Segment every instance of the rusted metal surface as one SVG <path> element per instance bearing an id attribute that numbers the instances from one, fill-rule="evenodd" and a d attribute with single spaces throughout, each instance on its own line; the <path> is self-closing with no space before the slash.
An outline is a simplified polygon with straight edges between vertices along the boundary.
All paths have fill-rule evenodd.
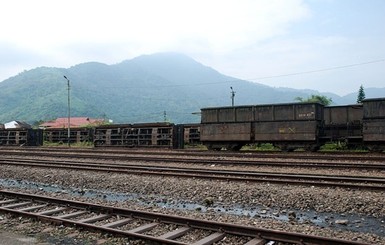
<path id="1" fill-rule="evenodd" d="M 211 244 L 222 239 L 227 235 L 240 236 L 247 238 L 246 244 L 260 244 L 260 240 L 267 242 L 271 241 L 282 242 L 286 242 L 294 244 L 328 244 L 332 245 L 363 244 L 356 242 L 302 234 L 271 230 L 247 226 L 236 225 L 232 224 L 200 220 L 191 218 L 139 211 L 126 209 L 68 200 L 63 200 L 42 196 L 4 191 L 0 191 L 3 200 L 11 199 L 15 204 L 27 200 L 33 200 L 32 205 L 40 205 L 45 202 L 51 206 L 56 204 L 58 208 L 64 207 L 68 207 L 72 209 L 71 214 L 86 210 L 91 216 L 101 217 L 106 214 L 109 217 L 114 216 L 119 220 L 136 219 L 144 221 L 140 227 L 131 228 L 131 230 L 124 230 L 112 228 L 108 225 L 98 225 L 88 219 L 89 224 L 77 219 L 78 215 L 73 215 L 73 219 L 65 218 L 59 215 L 40 215 L 36 213 L 23 211 L 16 209 L 7 208 L 0 204 L 0 211 L 35 218 L 43 221 L 61 225 L 72 226 L 85 229 L 110 233 L 115 235 L 132 237 L 149 241 L 159 242 L 163 244 L 187 244 L 184 242 L 180 242 L 175 238 L 182 236 L 192 228 L 210 231 L 209 235 L 197 241 L 192 241 L 188 244 Z M 143 232 L 165 224 L 175 224 L 184 231 L 179 233 L 175 230 L 171 236 L 169 232 L 163 235 L 157 237 L 149 235 Z M 122 226 L 115 221 L 113 226 Z"/>
<path id="2" fill-rule="evenodd" d="M 251 122 L 255 120 L 253 114 L 253 110 L 255 109 L 251 106 L 238 106 L 240 107 L 236 107 L 235 110 L 236 115 L 235 115 L 237 123 L 238 122 Z"/>
<path id="3" fill-rule="evenodd" d="M 363 100 L 363 108 L 364 112 L 363 115 L 364 119 L 385 119 L 385 98 L 377 98 L 375 99 L 369 99 Z"/>
<path id="4" fill-rule="evenodd" d="M 228 107 L 206 108 L 201 109 L 202 115 L 201 121 L 203 124 L 208 123 L 242 122 L 265 121 L 281 121 L 304 120 L 323 120 L 323 105 L 316 103 L 289 103 L 285 104 L 278 104 L 260 105 L 246 106 Z"/>
<path id="5" fill-rule="evenodd" d="M 218 110 L 215 108 L 208 108 L 204 109 L 201 109 L 201 122 L 204 123 L 217 123 L 218 121 Z"/>
<path id="6" fill-rule="evenodd" d="M 319 127 L 319 122 L 315 121 L 288 121 L 286 122 L 257 122 L 253 124 L 255 134 L 254 139 L 255 143 L 256 142 L 295 141 L 315 141 L 317 138 L 317 134 Z"/>
<path id="7" fill-rule="evenodd" d="M 380 144 L 385 144 L 385 120 L 377 119 L 365 119 L 363 125 L 363 138 L 364 142 L 377 142 Z"/>
<path id="8" fill-rule="evenodd" d="M 313 103 L 295 103 L 293 104 L 279 104 L 269 105 L 255 106 L 255 117 L 254 115 L 255 121 L 288 121 L 317 120 L 323 120 L 323 107 L 321 104 Z"/>
<path id="9" fill-rule="evenodd" d="M 251 123 L 229 123 L 227 124 L 202 124 L 200 129 L 201 131 L 200 136 L 202 141 L 251 141 Z"/>
<path id="10" fill-rule="evenodd" d="M 206 145 L 209 149 L 220 149 L 223 147 L 234 150 L 238 150 L 246 143 L 265 142 L 282 143 L 289 144 L 293 141 L 297 146 L 299 141 L 304 144 L 311 143 L 317 148 L 319 132 L 322 125 L 323 115 L 323 105 L 316 103 L 289 103 L 287 104 L 259 105 L 249 106 L 206 108 L 202 109 L 201 142 Z"/>
<path id="11" fill-rule="evenodd" d="M 328 106 L 324 108 L 324 119 L 325 125 L 329 125 L 352 124 L 358 124 L 362 122 L 363 114 L 363 106 L 358 104 L 358 105 L 336 106 Z"/>
<path id="12" fill-rule="evenodd" d="M 324 107 L 324 125 L 322 129 L 322 134 L 319 136 L 326 141 L 339 141 L 343 140 L 349 143 L 362 142 L 362 137 L 363 133 L 362 128 L 363 106 L 358 104 L 359 105 L 335 106 Z"/>

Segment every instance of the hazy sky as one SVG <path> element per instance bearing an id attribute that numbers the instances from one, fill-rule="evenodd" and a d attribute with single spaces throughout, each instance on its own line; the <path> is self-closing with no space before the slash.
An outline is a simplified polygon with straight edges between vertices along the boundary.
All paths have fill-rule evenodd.
<path id="1" fill-rule="evenodd" d="M 0 82 L 23 71 L 42 66 L 67 68 L 76 64 L 92 61 L 113 64 L 144 54 L 169 51 L 183 53 L 203 64 L 211 67 L 226 75 L 262 83 L 270 86 L 309 89 L 332 92 L 342 95 L 358 91 L 361 84 L 366 88 L 373 87 L 385 87 L 385 0 L 161 0 L 33 0 L 2 1 L 0 15 Z"/>

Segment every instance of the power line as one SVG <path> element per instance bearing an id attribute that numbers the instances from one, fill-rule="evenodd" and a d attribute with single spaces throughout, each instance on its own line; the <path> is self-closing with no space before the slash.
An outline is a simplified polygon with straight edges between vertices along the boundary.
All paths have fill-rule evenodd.
<path id="1" fill-rule="evenodd" d="M 384 62 L 385 60 L 385 59 L 381 59 L 377 60 L 360 63 L 352 64 L 348 65 L 338 66 L 321 69 L 308 71 L 292 73 L 277 75 L 263 77 L 247 79 L 248 80 L 260 80 L 273 78 L 282 77 L 299 75 L 313 73 L 322 72 L 327 71 L 340 69 L 352 67 L 357 66 L 365 65 L 375 63 Z"/>

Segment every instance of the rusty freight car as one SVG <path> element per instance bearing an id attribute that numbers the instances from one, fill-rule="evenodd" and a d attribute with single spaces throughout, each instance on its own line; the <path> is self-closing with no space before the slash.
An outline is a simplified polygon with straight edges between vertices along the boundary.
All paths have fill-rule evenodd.
<path id="1" fill-rule="evenodd" d="M 362 132 L 363 114 L 363 104 L 353 104 L 355 105 L 332 106 L 324 106 L 324 121 L 323 134 L 321 137 L 323 141 L 343 141 L 350 145 L 361 145 L 363 136 Z"/>
<path id="2" fill-rule="evenodd" d="M 39 129 L 32 129 L 19 128 L 15 129 L 0 129 L 0 146 L 41 146 L 43 143 L 43 131 Z"/>
<path id="3" fill-rule="evenodd" d="M 250 143 L 271 143 L 279 147 L 284 150 L 291 150 L 298 147 L 304 147 L 314 151 L 320 146 L 319 137 L 323 122 L 323 106 L 318 103 L 288 103 L 286 104 L 280 104 L 258 105 L 230 107 L 205 108 L 201 109 L 202 116 L 201 121 L 201 142 L 210 149 L 218 150 L 224 148 L 232 150 L 238 150 L 244 145 Z"/>
<path id="4" fill-rule="evenodd" d="M 385 150 L 385 98 L 376 98 L 374 99 L 369 99 L 363 100 L 363 139 L 364 145 L 366 145 L 370 150 L 375 151 L 381 151 Z"/>
<path id="5" fill-rule="evenodd" d="M 107 125 L 95 127 L 94 132 L 94 138 L 93 138 L 95 146 L 112 146 L 141 147 L 150 146 L 155 147 L 159 146 L 168 147 L 172 147 L 173 143 L 172 141 L 173 137 L 173 129 L 174 125 L 170 123 L 143 123 L 141 124 L 125 124 Z"/>

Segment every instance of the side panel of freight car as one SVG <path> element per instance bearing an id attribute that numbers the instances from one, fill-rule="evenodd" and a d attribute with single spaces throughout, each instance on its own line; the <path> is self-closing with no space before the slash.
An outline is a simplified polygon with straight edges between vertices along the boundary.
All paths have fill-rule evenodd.
<path id="1" fill-rule="evenodd" d="M 333 124 L 341 124 L 354 123 L 358 123 L 362 121 L 363 115 L 363 109 L 362 105 L 349 105 L 347 106 L 339 106 L 325 107 L 324 110 L 324 117 L 325 123 L 326 125 Z"/>
<path id="2" fill-rule="evenodd" d="M 27 143 L 27 130 L 23 129 L 6 129 L 4 130 L 0 130 L 0 145 L 23 145 Z"/>
<path id="3" fill-rule="evenodd" d="M 318 126 L 319 122 L 315 121 L 289 121 L 285 122 L 255 122 L 253 125 L 255 134 L 254 138 L 256 142 L 269 142 L 292 141 L 313 141 L 317 140 L 317 134 Z"/>
<path id="4" fill-rule="evenodd" d="M 254 115 L 255 121 L 298 121 L 319 120 L 323 120 L 323 105 L 316 103 L 297 103 L 293 104 L 287 104 L 265 105 L 261 105 L 255 106 Z"/>
<path id="5" fill-rule="evenodd" d="M 379 98 L 377 99 L 372 99 L 364 100 L 363 103 L 364 116 L 362 117 L 365 119 L 385 119 L 385 98 Z"/>
<path id="6" fill-rule="evenodd" d="M 210 123 L 221 123 L 244 122 L 250 122 L 254 120 L 253 113 L 253 106 L 239 106 L 235 107 L 227 107 L 213 108 L 209 108 L 201 109 L 201 121 L 203 124 Z"/>
<path id="7" fill-rule="evenodd" d="M 385 98 L 377 98 L 375 99 L 368 99 L 363 101 L 363 108 L 364 112 L 363 123 L 363 136 L 364 142 L 373 142 L 371 143 L 377 142 L 378 145 L 385 145 Z"/>
<path id="8" fill-rule="evenodd" d="M 251 123 L 227 123 L 225 124 L 202 124 L 200 130 L 200 136 L 202 142 L 209 141 L 251 141 Z"/>
<path id="9" fill-rule="evenodd" d="M 324 106 L 322 104 L 316 103 L 300 103 L 294 105 L 295 109 L 295 120 L 299 121 L 300 120 L 306 121 L 311 120 L 323 120 L 324 115 L 324 111 L 323 110 Z"/>
<path id="10" fill-rule="evenodd" d="M 28 129 L 28 140 L 27 145 L 30 146 L 39 146 L 43 145 L 43 130 L 41 129 Z"/>
<path id="11" fill-rule="evenodd" d="M 346 106 L 332 106 L 324 108 L 324 125 L 322 138 L 326 140 L 344 140 L 348 139 L 349 141 L 353 140 L 358 141 L 362 141 L 362 125 L 363 109 L 362 105 L 348 105 Z"/>
<path id="12" fill-rule="evenodd" d="M 215 108 L 211 108 L 213 109 L 201 109 L 201 122 L 204 123 L 217 123 L 218 121 L 218 110 Z"/>
<path id="13" fill-rule="evenodd" d="M 373 142 L 382 141 L 382 144 L 385 143 L 385 120 L 383 119 L 365 119 L 363 123 L 363 138 L 364 142 Z"/>

